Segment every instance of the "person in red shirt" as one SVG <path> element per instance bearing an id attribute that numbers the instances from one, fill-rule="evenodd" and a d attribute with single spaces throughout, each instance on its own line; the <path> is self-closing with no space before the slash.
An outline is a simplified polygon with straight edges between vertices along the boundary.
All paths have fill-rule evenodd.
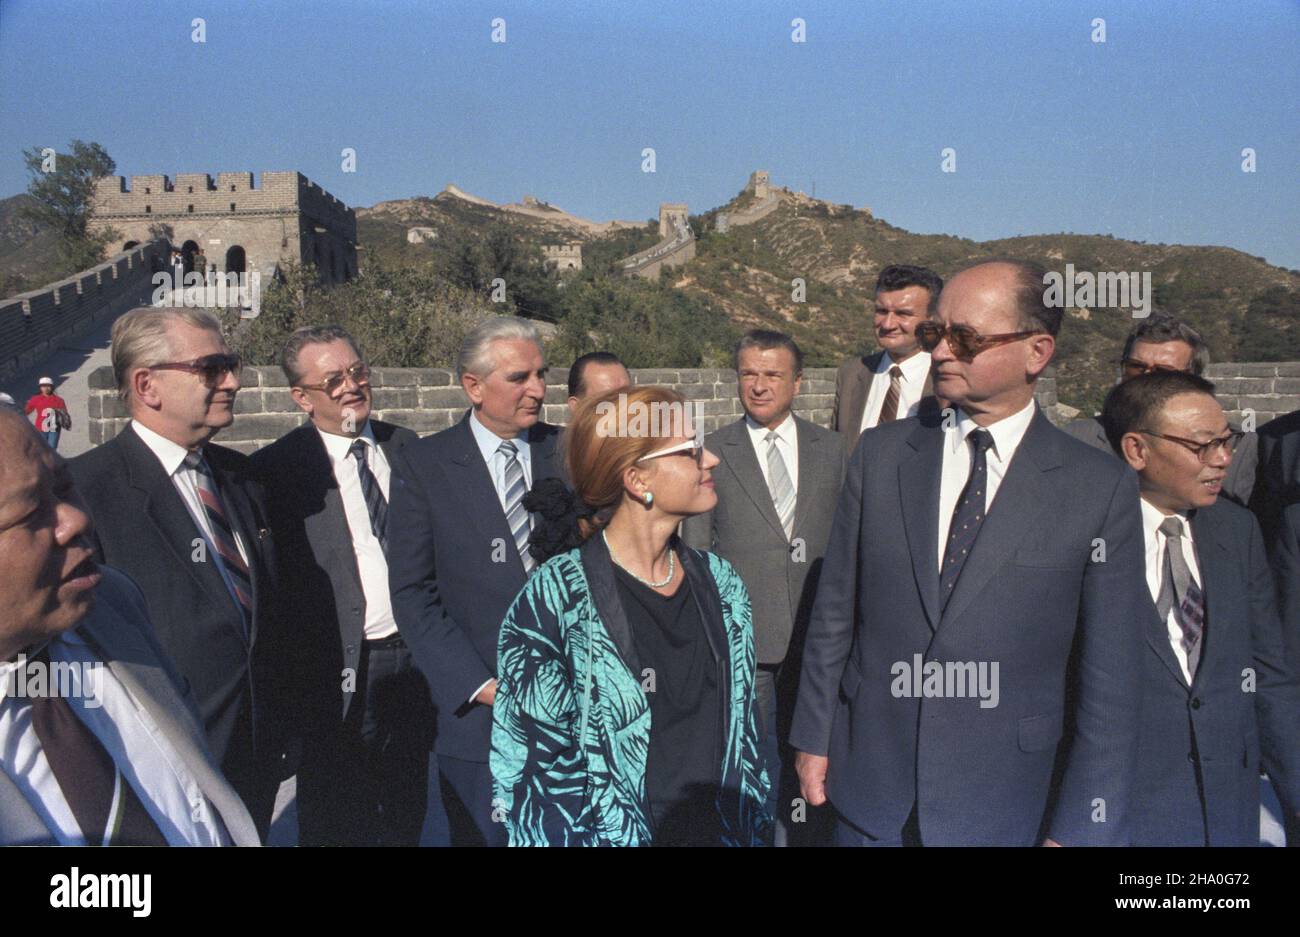
<path id="1" fill-rule="evenodd" d="M 36 413 L 33 422 L 51 449 L 57 449 L 61 429 L 59 411 L 65 416 L 65 421 L 70 427 L 70 418 L 65 401 L 54 393 L 54 383 L 50 377 L 41 377 L 38 383 L 39 393 L 31 397 L 26 404 L 25 409 L 26 414 Z"/>

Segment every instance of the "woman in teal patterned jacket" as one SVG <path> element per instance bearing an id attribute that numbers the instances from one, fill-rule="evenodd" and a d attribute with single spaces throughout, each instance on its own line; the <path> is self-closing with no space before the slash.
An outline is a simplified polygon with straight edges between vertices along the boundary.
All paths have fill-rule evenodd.
<path id="1" fill-rule="evenodd" d="M 534 554 L 555 554 L 534 573 L 507 613 L 500 632 L 491 758 L 496 814 L 506 822 L 510 845 L 764 845 L 771 825 L 766 806 L 769 781 L 759 759 L 754 684 L 755 662 L 748 591 L 724 559 L 686 547 L 674 533 L 681 518 L 710 509 L 716 501 L 709 470 L 718 463 L 686 419 L 664 428 L 635 419 L 666 403 L 685 415 L 684 398 L 664 387 L 640 387 L 588 400 L 565 433 L 566 464 L 577 498 L 539 485 L 532 506 L 550 518 L 533 532 Z M 590 516 L 577 516 L 573 504 L 584 505 Z"/>

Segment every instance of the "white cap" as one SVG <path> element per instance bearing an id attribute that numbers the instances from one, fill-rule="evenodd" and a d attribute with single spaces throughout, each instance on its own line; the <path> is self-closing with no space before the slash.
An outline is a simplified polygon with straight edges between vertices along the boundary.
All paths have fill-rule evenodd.
<path id="1" fill-rule="evenodd" d="M 54 382 L 49 376 L 43 376 L 38 381 L 38 386 L 47 385 L 54 386 Z"/>
<path id="2" fill-rule="evenodd" d="M 16 407 L 17 405 L 13 397 L 6 393 L 0 391 L 0 405 L 6 405 Z"/>

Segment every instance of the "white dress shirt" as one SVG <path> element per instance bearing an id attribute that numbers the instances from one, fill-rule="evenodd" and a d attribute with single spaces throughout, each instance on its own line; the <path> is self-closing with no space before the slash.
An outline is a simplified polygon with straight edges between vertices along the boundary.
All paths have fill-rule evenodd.
<path id="1" fill-rule="evenodd" d="M 1143 498 L 1141 504 L 1144 535 L 1146 577 L 1153 602 L 1158 602 L 1162 581 L 1164 553 L 1168 539 L 1158 528 L 1163 521 L 1169 516 Z M 1189 668 L 1187 654 L 1182 645 L 1183 631 L 1175 616 L 1175 610 L 1171 608 L 1166 618 L 1165 624 L 1172 648 L 1186 681 L 1190 685 L 1192 676 Z M 1185 514 L 1177 514 L 1183 521 L 1183 536 L 1180 541 L 1183 556 L 1192 579 L 1201 587 L 1201 578 L 1195 550 L 1191 525 Z"/>
<path id="2" fill-rule="evenodd" d="M 67 699 L 72 710 L 102 744 L 170 846 L 216 846 L 232 844 L 223 823 L 190 772 L 148 714 L 74 629 L 53 639 L 47 645 L 51 664 L 68 664 L 80 678 Z M 12 675 L 19 665 L 15 662 L 0 662 L 0 763 L 60 845 L 87 845 L 84 835 L 45 756 L 32 722 L 32 700 L 9 695 L 19 689 Z M 27 656 L 28 662 L 40 649 L 35 647 Z"/>
<path id="3" fill-rule="evenodd" d="M 899 391 L 900 392 L 896 418 L 900 419 L 917 415 L 923 394 L 925 382 L 930 370 L 931 356 L 929 352 L 918 351 L 898 365 L 901 371 Z M 886 351 L 877 365 L 864 407 L 860 431 L 877 426 L 890 385 L 889 370 L 895 363 Z"/>
<path id="4" fill-rule="evenodd" d="M 392 608 L 386 558 L 379 540 L 374 533 L 361 484 L 357 461 L 349 452 L 355 440 L 360 439 L 366 447 L 367 464 L 387 503 L 390 494 L 391 469 L 383 452 L 376 442 L 371 425 L 368 420 L 361 433 L 355 438 L 318 430 L 325 448 L 342 499 L 365 602 L 364 639 L 377 640 L 392 636 L 398 631 Z"/>
<path id="5" fill-rule="evenodd" d="M 970 433 L 980 427 L 958 407 L 956 428 L 944 430 L 938 524 L 938 567 L 942 569 L 953 511 L 970 475 L 972 446 L 966 441 Z M 1036 413 L 1036 406 L 1032 398 L 1028 405 L 1020 411 L 986 427 L 993 439 L 993 446 L 986 452 L 987 483 L 985 495 L 985 511 L 986 517 L 1016 452 Z"/>
<path id="6" fill-rule="evenodd" d="M 472 433 L 491 475 L 503 512 L 507 509 L 505 477 L 508 460 L 504 454 L 498 451 L 503 439 L 480 422 L 475 411 L 471 411 L 469 420 Z M 518 452 L 518 458 L 523 472 L 526 489 L 531 490 L 532 486 L 531 457 L 530 446 L 526 431 L 521 433 L 512 440 Z"/>
<path id="7" fill-rule="evenodd" d="M 214 535 L 199 494 L 197 472 L 184 464 L 190 451 L 137 422 L 132 419 L 130 427 L 158 459 L 173 484 L 206 543 L 206 557 L 216 567 L 233 597 L 235 592 L 234 585 L 214 544 Z M 246 565 L 250 565 L 250 554 L 233 518 L 228 518 L 231 524 L 236 545 Z M 223 496 L 223 504 L 227 511 L 231 510 L 227 500 Z"/>
<path id="8" fill-rule="evenodd" d="M 799 477 L 798 472 L 798 434 L 794 416 L 790 412 L 775 429 L 777 436 L 776 446 L 784 462 L 797 498 Z M 766 440 L 769 430 L 746 415 L 745 422 L 764 480 L 770 493 L 772 488 L 767 455 L 769 446 Z"/>

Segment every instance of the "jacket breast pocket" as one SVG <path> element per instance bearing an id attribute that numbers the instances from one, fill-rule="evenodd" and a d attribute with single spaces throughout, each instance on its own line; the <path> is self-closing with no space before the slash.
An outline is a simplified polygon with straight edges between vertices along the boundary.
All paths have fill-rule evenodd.
<path id="1" fill-rule="evenodd" d="M 1018 746 L 1022 752 L 1030 753 L 1050 750 L 1056 747 L 1060 740 L 1063 732 L 1063 711 L 1058 713 L 1038 715 L 1021 718 L 1018 722 Z"/>

